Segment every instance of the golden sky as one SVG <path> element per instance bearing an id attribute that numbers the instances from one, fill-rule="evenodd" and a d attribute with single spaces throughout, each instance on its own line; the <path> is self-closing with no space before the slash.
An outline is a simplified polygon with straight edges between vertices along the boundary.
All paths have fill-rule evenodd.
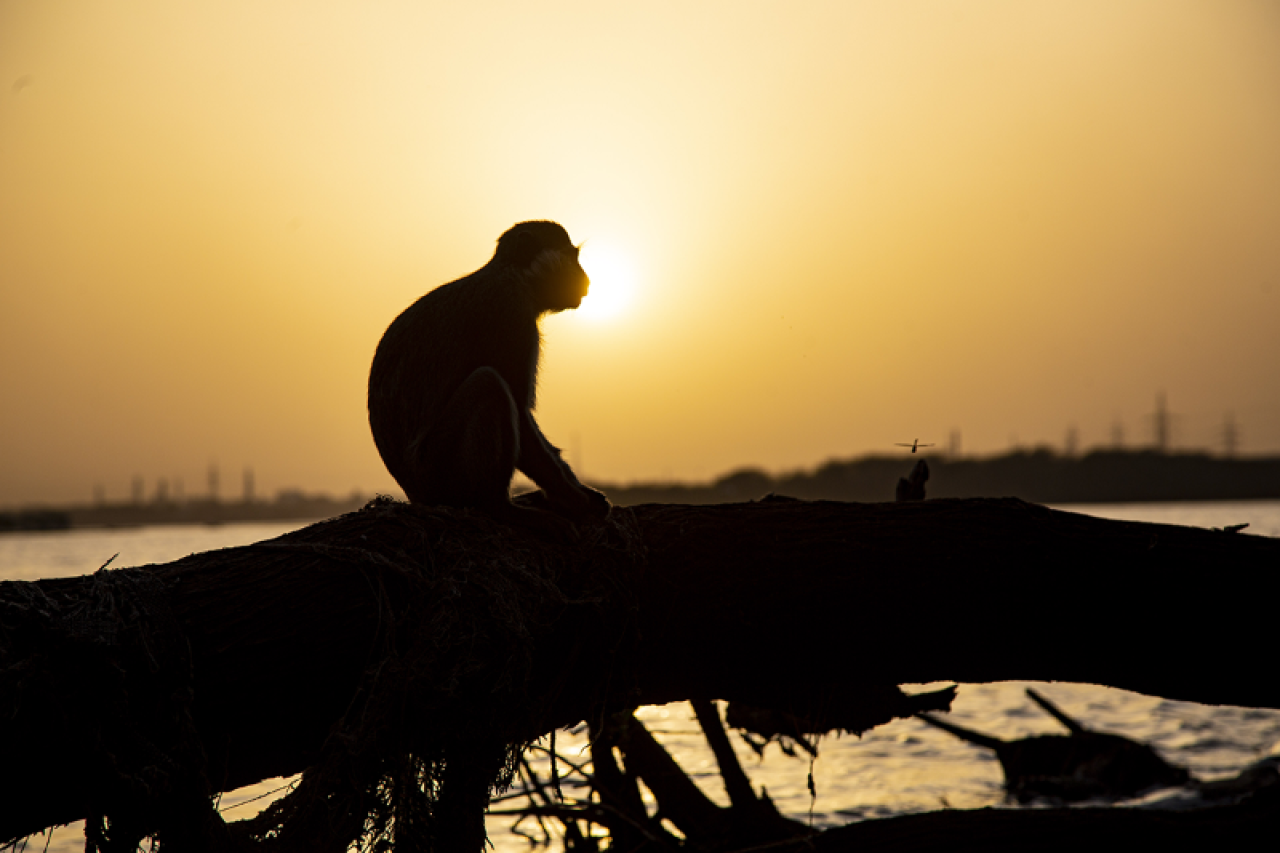
<path id="1" fill-rule="evenodd" d="M 862 2 L 359 2 L 0 0 L 0 505 L 127 497 L 132 478 L 182 480 L 187 495 L 203 492 L 207 466 L 220 465 L 227 496 L 252 466 L 261 496 L 279 489 L 391 491 L 367 429 L 364 385 L 373 349 L 389 320 L 424 291 L 483 265 L 502 230 L 522 218 L 556 218 L 568 227 L 596 281 L 583 310 L 549 318 L 539 413 L 543 428 L 590 480 L 703 479 L 749 463 L 780 471 L 960 434 L 965 454 L 1061 442 L 1073 427 L 1083 448 L 1108 443 L 1118 422 L 1130 446 L 1149 442 L 1156 393 L 1167 393 L 1176 447 L 1216 448 L 1228 413 L 1239 423 L 1243 453 L 1280 453 L 1280 10 L 1273 0 Z"/>

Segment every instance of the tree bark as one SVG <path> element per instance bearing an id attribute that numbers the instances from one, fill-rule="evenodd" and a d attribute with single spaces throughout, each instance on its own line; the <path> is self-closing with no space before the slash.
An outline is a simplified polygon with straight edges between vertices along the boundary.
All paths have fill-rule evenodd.
<path id="1" fill-rule="evenodd" d="M 1280 708 L 1280 684 L 1255 667 L 1275 647 L 1273 609 L 1280 592 L 1280 540 L 1235 533 L 1097 519 L 1003 498 L 872 504 L 778 500 L 716 506 L 650 505 L 618 510 L 571 548 L 542 542 L 472 512 L 383 503 L 256 545 L 199 554 L 136 573 L 130 587 L 111 586 L 113 574 L 2 585 L 0 603 L 0 761 L 12 771 L 0 778 L 0 841 L 110 807 L 101 792 L 132 743 L 163 752 L 168 742 L 191 745 L 173 709 L 188 709 L 210 790 L 226 790 L 314 765 L 343 738 L 355 738 L 357 711 L 395 687 L 395 719 L 369 743 L 387 751 L 432 729 L 485 732 L 511 743 L 615 709 L 687 699 L 726 699 L 798 713 L 818 725 L 859 731 L 930 705 L 899 693 L 894 685 L 940 681 L 1053 680 L 1096 683 L 1201 703 Z M 383 670 L 410 646 L 431 651 L 412 666 Z M 114 639 L 94 633 L 93 613 L 112 613 Z M 468 606 L 478 614 L 463 632 L 450 628 Z M 460 696 L 491 696 L 494 707 L 461 703 Z"/>

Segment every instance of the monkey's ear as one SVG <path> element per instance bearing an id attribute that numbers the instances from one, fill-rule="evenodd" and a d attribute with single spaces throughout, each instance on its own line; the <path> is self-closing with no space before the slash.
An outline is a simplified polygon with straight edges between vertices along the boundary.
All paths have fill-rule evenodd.
<path id="1" fill-rule="evenodd" d="M 499 238 L 498 253 L 504 263 L 523 268 L 531 266 L 543 248 L 536 235 L 527 230 L 516 227 Z"/>

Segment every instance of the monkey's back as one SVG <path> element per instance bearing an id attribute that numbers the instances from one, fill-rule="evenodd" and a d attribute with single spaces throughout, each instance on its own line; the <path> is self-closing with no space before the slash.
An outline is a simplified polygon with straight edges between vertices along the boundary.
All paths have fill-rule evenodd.
<path id="1" fill-rule="evenodd" d="M 507 383 L 517 407 L 529 408 L 533 402 L 533 376 L 527 365 L 532 357 L 535 371 L 538 339 L 536 316 L 530 316 L 515 276 L 506 270 L 485 267 L 470 275 L 430 291 L 404 310 L 389 326 L 378 344 L 371 367 L 368 388 L 369 421 L 377 449 L 390 473 L 406 491 L 414 491 L 409 453 L 429 435 L 460 385 L 479 367 L 493 367 Z"/>

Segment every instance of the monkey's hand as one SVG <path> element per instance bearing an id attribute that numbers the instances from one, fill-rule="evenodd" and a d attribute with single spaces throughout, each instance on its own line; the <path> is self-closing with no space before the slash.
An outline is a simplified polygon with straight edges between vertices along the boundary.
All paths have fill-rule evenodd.
<path id="1" fill-rule="evenodd" d="M 580 487 L 586 497 L 589 508 L 589 512 L 593 520 L 602 520 L 607 517 L 611 510 L 612 506 L 606 495 L 599 491 L 584 485 Z"/>
<path id="2" fill-rule="evenodd" d="M 611 504 L 603 493 L 584 485 L 577 484 L 574 488 L 563 490 L 549 496 L 551 503 L 556 510 L 576 521 L 587 523 L 601 521 L 607 517 L 611 509 Z"/>

